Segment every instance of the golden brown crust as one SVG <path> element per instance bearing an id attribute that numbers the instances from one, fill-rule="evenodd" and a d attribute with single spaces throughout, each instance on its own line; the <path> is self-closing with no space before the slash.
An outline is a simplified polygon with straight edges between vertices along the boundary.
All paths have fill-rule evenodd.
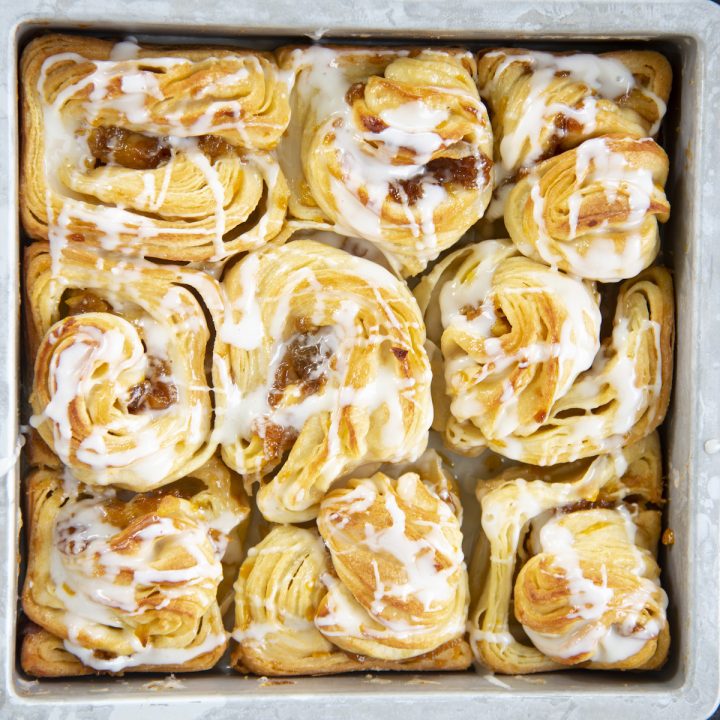
<path id="1" fill-rule="evenodd" d="M 527 466 L 510 467 L 491 479 L 478 481 L 477 494 L 482 506 L 482 531 L 471 564 L 473 606 L 470 616 L 470 641 L 477 659 L 495 672 L 512 674 L 541 672 L 568 667 L 626 670 L 657 669 L 666 661 L 670 634 L 665 616 L 666 597 L 660 586 L 656 554 L 659 537 L 662 482 L 659 441 L 655 433 L 615 454 L 546 469 Z"/>
<path id="2" fill-rule="evenodd" d="M 270 152 L 289 123 L 288 84 L 276 66 L 272 54 L 211 47 L 141 47 L 123 54 L 115 42 L 69 35 L 45 35 L 30 42 L 21 59 L 22 105 L 21 219 L 31 238 L 107 246 L 109 226 L 112 247 L 164 259 L 197 261 L 223 257 L 264 244 L 280 232 L 287 203 L 287 185 Z"/>
<path id="3" fill-rule="evenodd" d="M 344 654 L 325 663 L 315 663 L 304 666 L 284 663 L 259 654 L 240 650 L 239 645 L 234 645 L 231 656 L 232 667 L 239 672 L 276 677 L 291 676 L 323 676 L 349 672 L 391 671 L 406 672 L 429 671 L 458 671 L 467 670 L 473 661 L 470 646 L 464 638 L 457 638 L 424 655 L 400 661 L 384 661 L 369 657 Z"/>
<path id="4" fill-rule="evenodd" d="M 492 159 L 489 120 L 475 88 L 475 59 L 467 52 L 454 49 L 357 48 L 333 46 L 281 49 L 278 54 L 281 67 L 298 74 L 292 98 L 293 122 L 279 149 L 281 163 L 288 176 L 292 192 L 287 233 L 300 229 L 334 229 L 345 235 L 361 237 L 375 244 L 404 276 L 417 274 L 440 252 L 454 243 L 482 214 L 490 198 Z"/>
<path id="5" fill-rule="evenodd" d="M 236 581 L 236 618 L 234 635 L 233 665 L 236 669 L 272 675 L 317 675 L 364 670 L 464 669 L 471 661 L 464 636 L 467 613 L 467 574 L 462 557 L 459 512 L 452 481 L 440 467 L 437 455 L 430 450 L 416 468 L 393 479 L 380 472 L 369 478 L 351 480 L 346 488 L 330 492 L 322 502 L 317 530 L 284 525 L 274 527 L 261 543 L 250 550 Z"/>
<path id="6" fill-rule="evenodd" d="M 23 611 L 33 623 L 22 645 L 21 662 L 27 673 L 49 677 L 80 674 L 158 671 L 193 671 L 211 668 L 224 653 L 226 643 L 219 606 L 228 591 L 229 576 L 237 573 L 237 559 L 218 549 L 230 542 L 241 543 L 250 509 L 239 478 L 214 457 L 209 463 L 181 481 L 162 490 L 121 500 L 112 493 L 95 497 L 88 486 L 75 489 L 63 483 L 57 469 L 37 469 L 27 479 L 28 566 L 22 596 Z M 143 543 L 152 542 L 154 532 L 163 541 L 153 546 L 153 561 L 133 572 L 133 553 L 148 553 Z M 142 636 L 151 651 L 145 662 L 134 660 L 136 639 Z M 90 544 L 106 541 L 106 549 L 91 557 Z M 95 583 L 117 584 L 95 596 Z M 219 551 L 229 556 L 226 568 L 214 559 Z M 141 612 L 125 614 L 128 602 L 136 603 Z M 110 627 L 97 619 L 112 615 L 116 618 Z M 135 579 L 134 572 L 142 572 L 147 580 Z M 125 588 L 129 582 L 133 593 L 129 599 Z M 113 535 L 108 535 L 108 523 L 114 526 Z M 57 583 L 60 575 L 65 579 L 61 588 Z M 228 574 L 227 583 L 222 578 L 222 571 Z M 90 529 L 98 523 L 95 536 Z M 94 507 L 100 508 L 95 521 Z"/>
<path id="7" fill-rule="evenodd" d="M 66 677 L 92 675 L 94 671 L 84 665 L 74 656 L 65 650 L 61 640 L 34 623 L 29 623 L 23 631 L 20 662 L 23 670 L 28 674 L 34 677 Z"/>
<path id="8" fill-rule="evenodd" d="M 121 672 L 112 672 L 93 669 L 83 664 L 71 653 L 65 649 L 62 639 L 50 633 L 34 623 L 30 623 L 23 633 L 20 662 L 23 670 L 29 675 L 39 678 L 77 677 L 90 675 L 107 676 L 121 676 L 127 673 L 175 673 L 198 672 L 210 669 L 215 666 L 225 652 L 223 646 L 209 653 L 199 656 L 190 662 L 181 664 L 151 665 L 139 665 Z"/>
<path id="9" fill-rule="evenodd" d="M 35 469 L 43 469 L 62 470 L 62 464 L 55 454 L 51 450 L 34 427 L 30 431 L 25 448 L 29 466 Z"/>

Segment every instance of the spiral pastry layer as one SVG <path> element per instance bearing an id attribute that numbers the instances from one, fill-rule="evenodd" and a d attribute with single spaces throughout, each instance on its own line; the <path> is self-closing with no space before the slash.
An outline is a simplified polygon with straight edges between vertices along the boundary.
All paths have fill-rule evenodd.
<path id="1" fill-rule="evenodd" d="M 672 81 L 671 66 L 661 54 L 651 51 L 619 51 L 596 55 L 580 53 L 550 53 L 514 48 L 500 48 L 481 53 L 478 62 L 478 82 L 481 96 L 488 103 L 493 119 L 496 156 L 502 177 L 512 177 L 520 170 L 577 145 L 584 139 L 613 133 L 638 138 L 656 134 L 665 112 Z"/>
<path id="2" fill-rule="evenodd" d="M 667 222 L 670 208 L 663 189 L 668 174 L 668 160 L 664 151 L 651 139 L 636 139 L 613 136 L 587 140 L 576 148 L 543 162 L 518 182 L 508 197 L 504 218 L 509 235 L 523 254 L 580 277 L 607 282 L 614 282 L 635 276 L 653 262 L 659 250 L 658 222 Z"/>
<path id="3" fill-rule="evenodd" d="M 287 46 L 268 52 L 210 45 L 166 47 L 49 33 L 27 42 L 19 67 L 21 113 L 20 210 L 24 233 L 24 385 L 30 389 L 24 478 L 26 545 L 19 660 L 27 675 L 47 677 L 221 669 L 271 676 L 324 675 L 358 671 L 465 670 L 475 660 L 493 672 L 517 674 L 563 669 L 656 670 L 668 657 L 670 634 L 657 554 L 663 504 L 659 427 L 668 408 L 673 372 L 674 304 L 671 272 L 658 265 L 661 225 L 669 220 L 668 157 L 657 142 L 673 79 L 668 61 L 656 52 L 556 53 L 510 48 Z M 464 557 L 476 541 L 469 573 Z"/>
<path id="4" fill-rule="evenodd" d="M 352 479 L 346 488 L 332 491 L 322 501 L 316 529 L 276 526 L 256 548 L 252 549 L 241 569 L 236 586 L 237 607 L 235 637 L 239 644 L 233 656 L 236 666 L 268 674 L 320 674 L 365 669 L 454 669 L 468 666 L 463 644 L 468 595 L 459 519 L 454 505 L 439 496 L 449 489 L 456 490 L 452 478 L 444 472 L 439 483 L 432 473 L 425 479 L 416 472 L 404 472 L 396 480 L 380 472 L 367 479 Z"/>
<path id="5" fill-rule="evenodd" d="M 30 399 L 34 414 L 31 421 L 47 444 L 81 481 L 95 485 L 115 485 L 136 491 L 149 490 L 179 478 L 208 461 L 216 445 L 211 439 L 213 404 L 205 369 L 212 329 L 197 295 L 202 290 L 206 301 L 221 311 L 223 302 L 217 283 L 209 276 L 191 270 L 99 256 L 79 245 L 68 246 L 56 263 L 45 243 L 35 243 L 26 251 L 26 290 L 29 301 L 30 348 L 34 363 L 34 381 Z M 216 341 L 214 350 L 220 354 L 222 342 Z M 215 410 L 220 411 L 222 399 L 215 401 Z"/>
<path id="6" fill-rule="evenodd" d="M 378 245 L 404 276 L 417 274 L 444 249 L 455 243 L 483 214 L 491 194 L 492 138 L 489 120 L 474 83 L 475 61 L 469 53 L 451 50 L 401 50 L 313 47 L 280 51 L 280 66 L 298 74 L 293 95 L 293 126 L 280 148 L 280 158 L 291 185 L 290 225 L 294 227 L 324 227 L 345 235 L 364 238 Z"/>
<path id="7" fill-rule="evenodd" d="M 447 256 L 418 286 L 415 293 L 425 317 L 430 342 L 440 347 L 433 392 L 436 409 L 435 428 L 443 432 L 447 446 L 461 453 L 475 455 L 486 446 L 507 457 L 538 465 L 551 465 L 617 449 L 650 433 L 662 422 L 668 403 L 671 382 L 674 321 L 672 284 L 668 271 L 657 266 L 620 285 L 612 334 L 600 342 L 601 320 L 599 298 L 592 285 L 521 256 L 509 241 L 484 241 Z"/>
<path id="8" fill-rule="evenodd" d="M 229 345 L 228 377 L 224 379 L 226 415 L 219 415 L 215 439 L 221 443 L 224 460 L 249 480 L 262 479 L 275 469 L 277 474 L 263 482 L 256 501 L 265 518 L 277 522 L 301 522 L 316 517 L 322 496 L 336 479 L 365 463 L 414 459 L 424 450 L 432 417 L 429 364 L 423 345 L 426 336 L 417 304 L 405 284 L 378 265 L 314 241 L 296 241 L 244 257 L 226 275 L 222 281 L 235 316 L 220 337 Z"/>
<path id="9" fill-rule="evenodd" d="M 48 35 L 31 42 L 22 58 L 24 149 L 21 170 L 21 211 L 24 227 L 33 238 L 49 240 L 61 246 L 80 239 L 101 247 L 156 258 L 186 261 L 217 259 L 263 245 L 281 231 L 287 205 L 288 187 L 271 152 L 289 122 L 289 76 L 280 72 L 270 54 L 216 48 L 167 50 L 81 37 Z"/>
<path id="10" fill-rule="evenodd" d="M 239 478 L 214 457 L 198 471 L 161 490 L 125 497 L 112 489 L 95 490 L 76 481 L 70 473 L 51 468 L 37 469 L 28 480 L 30 535 L 29 565 L 22 599 L 24 612 L 39 627 L 29 635 L 22 652 L 23 667 L 33 675 L 48 676 L 97 672 L 200 670 L 214 666 L 227 645 L 218 600 L 224 572 L 222 561 L 230 544 L 241 541 L 240 528 L 249 515 L 249 506 Z"/>
<path id="11" fill-rule="evenodd" d="M 497 672 L 513 674 L 549 671 L 566 666 L 599 669 L 656 669 L 664 663 L 670 643 L 666 616 L 667 598 L 659 582 L 660 573 L 656 558 L 662 499 L 662 476 L 659 441 L 655 433 L 617 453 L 544 470 L 525 466 L 512 467 L 491 480 L 480 480 L 476 492 L 482 508 L 482 529 L 471 567 L 474 606 L 470 618 L 471 645 L 478 661 Z"/>

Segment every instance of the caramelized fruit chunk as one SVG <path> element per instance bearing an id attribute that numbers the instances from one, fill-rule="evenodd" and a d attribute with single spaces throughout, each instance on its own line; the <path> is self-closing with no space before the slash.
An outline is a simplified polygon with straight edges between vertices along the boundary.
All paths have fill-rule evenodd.
<path id="1" fill-rule="evenodd" d="M 212 164 L 219 158 L 223 156 L 233 154 L 235 150 L 234 146 L 217 136 L 213 135 L 205 135 L 198 138 L 198 145 L 200 150 L 207 156 Z"/>
<path id="2" fill-rule="evenodd" d="M 102 163 L 120 165 L 131 169 L 144 170 L 156 168 L 170 159 L 171 150 L 166 138 L 153 137 L 114 126 L 106 127 L 102 126 L 92 130 L 88 139 L 88 146 L 93 156 Z"/>
<path id="3" fill-rule="evenodd" d="M 159 410 L 168 408 L 177 401 L 178 394 L 176 385 L 162 379 L 170 375 L 170 367 L 168 362 L 155 357 L 150 357 L 148 361 L 148 374 L 145 380 L 129 389 L 127 408 L 131 414 L 135 414 L 145 409 Z"/>
<path id="4" fill-rule="evenodd" d="M 91 312 L 103 312 L 112 313 L 114 308 L 105 300 L 90 291 L 81 289 L 68 289 L 63 294 L 60 304 L 60 317 L 64 318 Z"/>
<path id="5" fill-rule="evenodd" d="M 329 328 L 316 328 L 297 333 L 289 341 L 286 345 L 285 353 L 275 373 L 274 384 L 269 396 L 270 407 L 276 407 L 282 398 L 284 392 L 289 385 L 299 385 L 303 397 L 319 391 L 325 385 L 329 359 L 333 353 Z"/>

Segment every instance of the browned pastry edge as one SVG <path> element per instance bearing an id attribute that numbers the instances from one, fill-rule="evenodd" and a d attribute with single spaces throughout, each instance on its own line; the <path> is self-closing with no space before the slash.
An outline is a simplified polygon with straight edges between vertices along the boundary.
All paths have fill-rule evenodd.
<path id="1" fill-rule="evenodd" d="M 126 673 L 154 672 L 158 673 L 177 672 L 196 672 L 210 669 L 216 665 L 227 648 L 227 640 L 211 650 L 190 659 L 183 663 L 163 665 L 145 664 L 127 668 L 119 672 L 97 670 L 84 664 L 63 646 L 63 639 L 41 626 L 43 609 L 35 600 L 27 580 L 28 569 L 21 595 L 24 614 L 18 624 L 21 637 L 20 656 L 20 665 L 27 674 L 37 677 L 63 677 L 93 675 L 121 676 Z M 34 526 L 37 521 L 35 500 L 36 496 L 27 490 L 36 475 L 57 475 L 61 470 L 62 464 L 36 431 L 32 430 L 29 437 L 27 453 L 31 468 L 24 479 L 23 515 L 25 519 L 28 550 L 30 552 L 35 542 Z M 242 520 L 241 526 L 247 522 Z"/>
<path id="2" fill-rule="evenodd" d="M 37 85 L 44 61 L 56 54 L 77 52 L 89 61 L 110 59 L 112 49 L 119 41 L 61 33 L 51 33 L 34 38 L 24 49 L 20 61 L 20 123 L 19 204 L 21 224 L 32 240 L 48 240 L 48 223 L 37 214 L 36 209 L 45 207 L 46 197 L 37 191 L 37 184 L 32 181 L 39 167 L 44 167 L 43 160 L 38 157 L 44 144 L 38 138 L 44 134 L 44 128 L 37 128 L 27 121 L 37 113 L 40 102 Z M 198 44 L 185 46 L 181 45 L 152 44 L 139 46 L 138 58 L 162 57 L 169 54 L 175 57 L 198 61 L 211 57 L 261 57 L 275 63 L 274 53 L 266 51 Z M 48 181 L 43 177 L 42 188 L 46 189 Z M 73 239 L 83 241 L 82 236 Z"/>
<path id="3" fill-rule="evenodd" d="M 94 675 L 121 676 L 127 673 L 142 673 L 197 672 L 212 668 L 224 653 L 226 645 L 222 645 L 212 651 L 199 656 L 187 663 L 179 665 L 140 665 L 118 672 L 98 671 L 85 665 L 64 648 L 62 640 L 29 620 L 23 630 L 20 658 L 21 667 L 28 674 L 35 677 L 51 678 Z"/>
<path id="4" fill-rule="evenodd" d="M 231 657 L 231 666 L 237 671 L 244 674 L 252 673 L 261 675 L 277 677 L 288 676 L 319 676 L 350 672 L 367 671 L 456 671 L 468 669 L 472 662 L 472 653 L 468 642 L 463 638 L 457 638 L 440 646 L 431 652 L 403 661 L 385 661 L 374 658 L 344 653 L 338 649 L 335 654 L 345 656 L 346 660 L 332 663 L 327 669 L 308 671 L 304 668 L 292 668 L 279 663 L 267 663 L 265 658 L 260 654 L 243 652 L 238 644 L 234 642 Z"/>

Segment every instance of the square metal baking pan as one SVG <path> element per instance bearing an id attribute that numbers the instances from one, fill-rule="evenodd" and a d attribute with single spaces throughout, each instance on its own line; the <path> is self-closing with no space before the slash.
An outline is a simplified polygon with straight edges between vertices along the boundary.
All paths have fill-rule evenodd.
<path id="1" fill-rule="evenodd" d="M 720 8 L 708 0 L 681 2 L 532 2 L 509 0 L 252 0 L 240 1 L 150 0 L 111 4 L 103 0 L 0 0 L 0 24 L 4 38 L 0 95 L 0 221 L 5 229 L 0 244 L 0 336 L 0 571 L 2 639 L 0 646 L 0 718 L 93 718 L 155 720 L 164 707 L 177 720 L 203 718 L 317 718 L 321 717 L 392 718 L 562 717 L 567 718 L 707 718 L 720 694 L 720 219 Z M 351 676 L 298 679 L 289 684 L 215 673 L 179 676 L 175 683 L 149 682 L 147 676 L 31 682 L 17 668 L 16 633 L 21 495 L 19 491 L 19 325 L 18 117 L 17 64 L 19 52 L 29 38 L 47 29 L 176 41 L 221 39 L 239 46 L 274 47 L 288 40 L 354 38 L 453 43 L 476 47 L 493 44 L 605 48 L 650 45 L 670 58 L 675 77 L 663 141 L 672 159 L 668 193 L 674 211 L 664 234 L 664 259 L 674 269 L 677 309 L 676 368 L 671 415 L 663 430 L 668 503 L 667 524 L 675 530 L 676 544 L 662 556 L 664 584 L 670 594 L 671 659 L 660 673 L 563 672 L 536 677 L 495 677 L 481 673 Z"/>

